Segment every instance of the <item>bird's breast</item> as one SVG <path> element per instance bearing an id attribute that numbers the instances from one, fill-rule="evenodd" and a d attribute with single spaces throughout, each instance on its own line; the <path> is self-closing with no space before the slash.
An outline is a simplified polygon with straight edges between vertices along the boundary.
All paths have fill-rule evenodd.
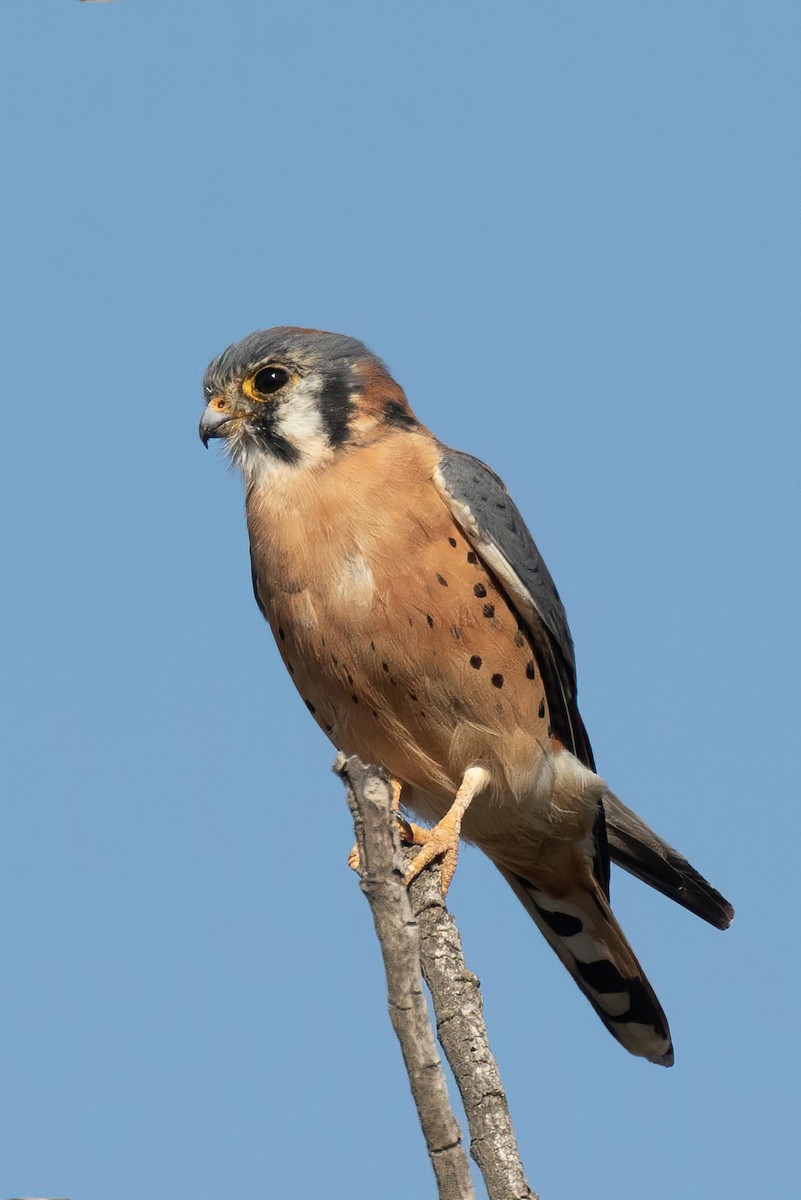
<path id="1" fill-rule="evenodd" d="M 401 780 L 437 795 L 452 796 L 467 766 L 481 758 L 501 764 L 505 779 L 516 790 L 523 789 L 550 736 L 546 698 L 532 648 L 509 601 L 453 519 L 431 479 L 432 471 L 419 464 L 393 481 L 391 469 L 341 480 L 339 493 L 329 486 L 325 499 L 271 514 L 266 497 L 247 506 L 257 595 L 288 670 L 313 717 L 341 750 L 382 764 Z"/>

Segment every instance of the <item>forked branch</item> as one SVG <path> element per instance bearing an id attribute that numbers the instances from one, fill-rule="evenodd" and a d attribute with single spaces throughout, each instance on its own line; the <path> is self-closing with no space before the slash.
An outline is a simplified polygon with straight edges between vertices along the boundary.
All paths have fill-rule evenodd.
<path id="1" fill-rule="evenodd" d="M 442 900 L 438 864 L 430 864 L 407 890 L 401 881 L 415 851 L 401 848 L 392 806 L 389 779 L 381 769 L 341 755 L 335 767 L 345 783 L 359 850 L 361 887 L 369 901 L 385 965 L 390 1016 L 397 1035 L 438 1186 L 440 1200 L 470 1200 L 475 1196 L 459 1128 L 448 1099 L 447 1088 L 421 985 L 421 971 L 431 993 L 439 1037 L 461 1095 L 471 1135 L 471 1153 L 481 1171 L 490 1200 L 537 1200 L 526 1181 L 496 1063 L 489 1048 L 478 981 L 465 965 L 458 931 Z"/>

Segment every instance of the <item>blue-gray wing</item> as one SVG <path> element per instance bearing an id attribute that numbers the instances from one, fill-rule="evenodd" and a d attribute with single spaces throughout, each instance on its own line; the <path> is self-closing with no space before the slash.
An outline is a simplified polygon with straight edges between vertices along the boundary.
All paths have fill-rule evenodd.
<path id="1" fill-rule="evenodd" d="M 543 677 L 554 734 L 588 766 L 594 770 L 592 750 L 577 707 L 575 654 L 565 611 L 550 573 L 521 515 L 502 481 L 481 461 L 467 454 L 443 447 L 435 481 L 458 523 L 480 557 L 502 587 L 530 638 Z"/>

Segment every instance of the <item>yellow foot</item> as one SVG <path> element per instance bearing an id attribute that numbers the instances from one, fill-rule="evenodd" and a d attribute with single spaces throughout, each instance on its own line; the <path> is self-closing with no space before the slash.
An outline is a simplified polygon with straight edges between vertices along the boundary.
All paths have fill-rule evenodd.
<path id="1" fill-rule="evenodd" d="M 485 765 L 475 764 L 466 770 L 451 807 L 439 823 L 431 831 L 413 827 L 415 843 L 422 844 L 423 848 L 410 867 L 404 881 L 408 886 L 429 863 L 438 857 L 442 859 L 440 875 L 442 894 L 446 895 L 456 869 L 462 819 L 471 802 L 490 782 L 490 771 Z"/>
<path id="2" fill-rule="evenodd" d="M 419 844 L 423 847 L 407 872 L 403 882 L 408 886 L 429 863 L 438 858 L 442 859 L 440 874 L 442 895 L 446 895 L 456 869 L 461 821 L 461 813 L 457 817 L 451 811 L 435 827 L 429 830 L 413 826 L 415 836 L 412 844 Z"/>
<path id="3" fill-rule="evenodd" d="M 417 845 L 425 845 L 432 831 L 423 827 L 415 825 L 405 820 L 400 814 L 395 814 L 398 824 L 401 843 L 408 846 Z M 360 856 L 357 844 L 354 844 L 348 855 L 347 863 L 350 869 L 358 872 L 360 865 Z"/>

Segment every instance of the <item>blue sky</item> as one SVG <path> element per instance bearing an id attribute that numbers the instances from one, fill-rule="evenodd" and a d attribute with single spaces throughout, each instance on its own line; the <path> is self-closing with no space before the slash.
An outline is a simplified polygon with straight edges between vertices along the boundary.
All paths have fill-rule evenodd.
<path id="1" fill-rule="evenodd" d="M 737 921 L 724 936 L 619 873 L 613 880 L 614 906 L 670 1017 L 678 1063 L 669 1073 L 628 1057 L 609 1037 L 500 879 L 475 851 L 464 851 L 451 895 L 470 966 L 482 977 L 487 1017 L 530 1179 L 545 1198 L 776 1200 L 798 1196 L 798 759 L 799 147 L 801 13 L 795 3 L 373 4 L 42 0 L 3 8 L 4 435 L 2 498 L 4 807 L 0 874 L 4 984 L 0 997 L 0 1194 L 110 1200 L 247 1195 L 405 1198 L 434 1190 L 389 1022 L 369 912 L 345 863 L 353 833 L 328 746 L 295 694 L 251 597 L 240 483 L 196 439 L 203 368 L 230 340 L 275 323 L 313 324 L 359 336 L 389 363 L 419 415 L 447 442 L 482 456 L 503 476 L 528 519 L 567 605 L 577 649 L 582 707 L 603 776 L 737 905 Z"/>

